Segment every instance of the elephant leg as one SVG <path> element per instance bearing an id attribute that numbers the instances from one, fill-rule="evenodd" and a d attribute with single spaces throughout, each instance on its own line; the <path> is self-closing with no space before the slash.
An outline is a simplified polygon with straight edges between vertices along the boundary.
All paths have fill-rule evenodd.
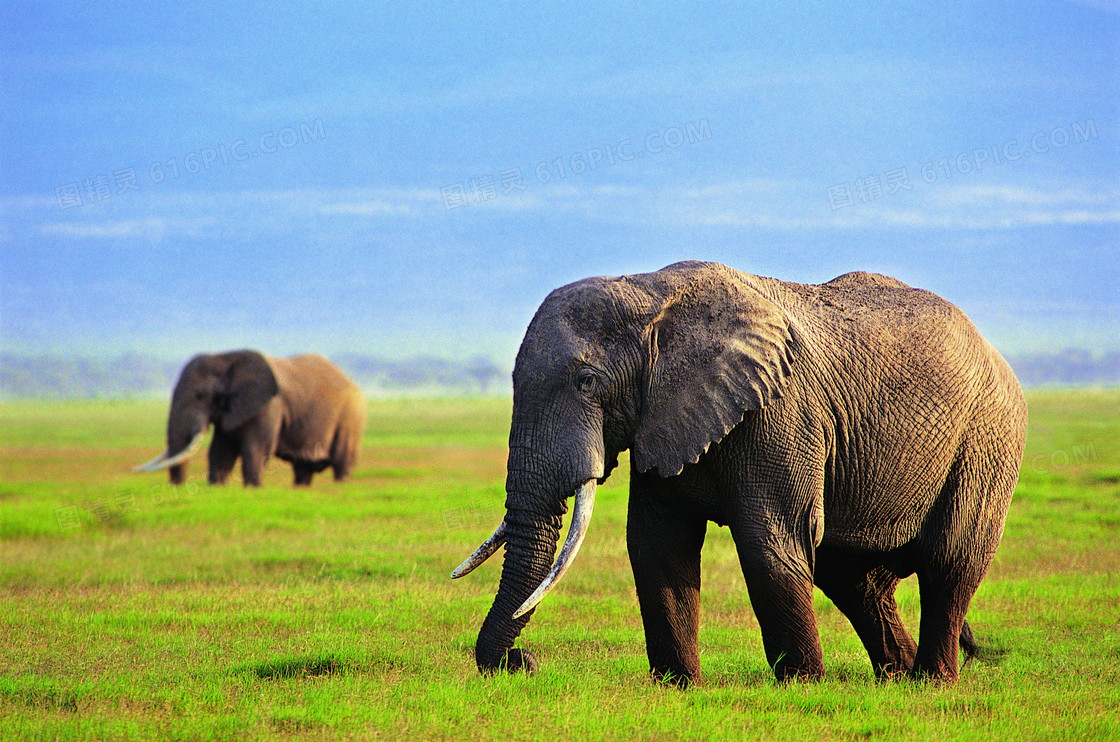
<path id="1" fill-rule="evenodd" d="M 348 454 L 344 458 L 334 461 L 331 465 L 335 481 L 344 481 L 349 478 L 352 469 L 355 462 L 356 456 Z"/>
<path id="2" fill-rule="evenodd" d="M 216 425 L 208 455 L 208 465 L 209 469 L 208 480 L 210 484 L 226 484 L 240 454 L 240 446 L 237 440 L 224 433 Z"/>
<path id="3" fill-rule="evenodd" d="M 969 604 L 989 566 L 1002 534 L 1004 520 L 1014 480 L 1011 476 L 1003 486 L 980 474 L 986 470 L 983 460 L 969 461 L 966 456 L 953 468 L 939 498 L 940 511 L 934 514 L 920 543 L 917 574 L 919 579 L 921 618 L 914 676 L 953 681 L 958 677 L 958 650 Z"/>
<path id="4" fill-rule="evenodd" d="M 957 680 L 959 669 L 959 647 L 973 643 L 969 629 L 965 643 L 961 638 L 970 601 L 987 569 L 995 545 L 987 554 L 967 557 L 946 557 L 946 550 L 939 549 L 934 556 L 924 558 L 922 566 L 917 572 L 919 582 L 921 613 L 918 645 L 912 676 L 949 681 Z M 979 528 L 978 548 L 987 551 L 984 547 L 983 529 Z"/>
<path id="5" fill-rule="evenodd" d="M 243 442 L 242 451 L 242 467 L 244 486 L 259 486 L 261 482 L 261 475 L 268 458 L 268 454 L 262 446 L 249 442 Z"/>
<path id="6" fill-rule="evenodd" d="M 794 679 L 818 679 L 824 675 L 823 658 L 813 606 L 813 592 L 812 569 L 802 558 L 791 552 L 786 545 L 773 543 L 756 535 L 737 533 L 733 530 L 741 565 L 748 589 L 750 600 L 760 626 L 768 664 L 772 667 L 779 682 Z"/>
<path id="7" fill-rule="evenodd" d="M 352 468 L 356 461 L 356 456 L 354 452 L 350 451 L 340 451 L 335 454 L 330 463 L 335 481 L 344 481 L 349 478 Z"/>
<path id="8" fill-rule="evenodd" d="M 294 472 L 294 484 L 298 486 L 306 486 L 311 484 L 312 478 L 316 470 L 315 465 L 305 462 L 297 461 L 293 461 L 292 464 Z"/>
<path id="9" fill-rule="evenodd" d="M 945 574 L 932 574 L 927 570 L 919 570 L 918 575 L 921 598 L 921 617 L 918 648 L 912 673 L 915 677 L 951 681 L 958 677 L 958 648 L 968 606 L 979 580 L 960 580 Z"/>
<path id="10" fill-rule="evenodd" d="M 876 677 L 881 680 L 912 671 L 917 647 L 899 617 L 894 592 L 900 578 L 884 566 L 879 555 L 855 554 L 825 547 L 816 550 L 814 581 L 852 624 L 868 652 Z"/>
<path id="11" fill-rule="evenodd" d="M 331 466 L 335 481 L 343 481 L 349 478 L 357 459 L 358 451 L 357 446 L 353 445 L 349 436 L 338 434 L 335 438 L 331 453 Z"/>
<path id="12" fill-rule="evenodd" d="M 632 476 L 627 525 L 627 542 L 645 633 L 650 672 L 655 679 L 684 687 L 702 681 L 698 646 L 700 581 L 700 555 L 706 532 L 706 520 L 685 515 L 659 505 L 643 494 L 645 477 L 636 474 Z"/>

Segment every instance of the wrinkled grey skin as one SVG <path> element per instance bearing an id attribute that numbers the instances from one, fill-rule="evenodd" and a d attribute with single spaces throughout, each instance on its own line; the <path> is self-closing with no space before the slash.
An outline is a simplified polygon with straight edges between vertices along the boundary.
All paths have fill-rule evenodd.
<path id="1" fill-rule="evenodd" d="M 934 295 L 883 276 L 851 272 L 822 285 L 801 285 L 752 276 L 715 264 L 688 262 L 648 274 L 584 280 L 558 289 L 546 298 L 529 326 L 516 361 L 506 500 L 508 536 L 499 590 L 477 638 L 476 659 L 480 671 L 535 669 L 536 659 L 513 645 L 532 613 L 515 620 L 511 615 L 549 572 L 568 496 L 586 479 L 607 477 L 624 448 L 632 451 L 627 540 L 653 677 L 685 685 L 702 679 L 698 650 L 700 555 L 708 521 L 731 528 L 768 659 L 779 679 L 820 677 L 824 668 L 811 598 L 817 584 L 854 625 L 880 678 L 904 675 L 951 680 L 958 676 L 958 647 L 974 648 L 964 615 L 998 545 L 1024 446 L 1026 407 L 1011 369 L 958 309 Z M 899 580 L 918 573 L 922 620 L 916 645 L 899 618 L 893 594 Z"/>
<path id="2" fill-rule="evenodd" d="M 215 426 L 209 452 L 209 483 L 224 484 L 240 457 L 245 485 L 259 485 L 261 472 L 271 455 L 293 464 L 295 485 L 309 485 L 313 475 L 331 466 L 336 480 L 347 479 L 357 459 L 366 418 L 366 402 L 361 392 L 330 360 L 311 353 L 278 360 L 247 349 L 214 355 L 205 354 L 192 357 L 183 370 L 173 393 L 167 428 L 167 451 L 172 456 L 187 446 L 195 434 Z M 171 483 L 181 483 L 185 475 L 185 463 L 169 468 Z"/>

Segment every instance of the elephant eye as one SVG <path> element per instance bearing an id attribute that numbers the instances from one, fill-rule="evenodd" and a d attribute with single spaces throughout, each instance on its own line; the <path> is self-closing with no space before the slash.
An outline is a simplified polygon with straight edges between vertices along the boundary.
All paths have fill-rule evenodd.
<path id="1" fill-rule="evenodd" d="M 597 386 L 598 379 L 595 373 L 589 369 L 584 369 L 577 374 L 576 381 L 576 385 L 580 392 L 587 394 L 593 393 Z"/>

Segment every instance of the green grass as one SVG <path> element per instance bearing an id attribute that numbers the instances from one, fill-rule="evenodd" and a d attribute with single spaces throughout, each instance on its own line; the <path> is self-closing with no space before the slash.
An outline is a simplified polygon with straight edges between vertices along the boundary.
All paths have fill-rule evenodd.
<path id="1" fill-rule="evenodd" d="M 289 467 L 274 461 L 261 488 L 209 487 L 197 464 L 187 485 L 172 489 L 160 475 L 134 475 L 128 469 L 160 452 L 166 405 L 147 402 L 3 403 L 0 411 L 0 740 L 489 739 L 914 739 L 1116 739 L 1120 729 L 1120 391 L 1034 392 L 1026 460 L 996 562 L 971 605 L 970 623 L 990 652 L 967 666 L 957 684 L 875 683 L 864 650 L 844 617 L 819 592 L 815 600 L 828 675 L 824 682 L 783 687 L 772 681 L 729 533 L 712 526 L 704 552 L 701 645 L 705 684 L 683 693 L 647 682 L 643 637 L 625 547 L 626 469 L 621 466 L 598 495 L 595 520 L 574 568 L 538 611 L 519 643 L 535 651 L 543 667 L 538 677 L 478 676 L 471 647 L 498 583 L 500 558 L 455 583 L 447 575 L 501 519 L 509 402 L 504 400 L 385 401 L 372 404 L 362 459 L 353 479 L 340 485 L 320 476 L 310 489 L 294 490 Z M 902 617 L 917 632 L 918 590 L 912 578 L 898 589 Z"/>

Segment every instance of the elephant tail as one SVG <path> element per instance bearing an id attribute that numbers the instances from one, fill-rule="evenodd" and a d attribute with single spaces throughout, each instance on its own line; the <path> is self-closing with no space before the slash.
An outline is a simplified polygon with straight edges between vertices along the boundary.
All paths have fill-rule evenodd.
<path id="1" fill-rule="evenodd" d="M 959 644 L 961 649 L 965 655 L 965 659 L 962 665 L 962 669 L 980 652 L 980 648 L 976 641 L 970 626 L 966 620 L 963 624 L 959 638 Z"/>
<path id="2" fill-rule="evenodd" d="M 969 624 L 964 621 L 959 638 L 959 645 L 965 656 L 964 662 L 961 666 L 961 670 L 974 658 L 981 663 L 999 666 L 1010 651 L 1009 648 L 997 639 L 983 645 L 976 641 Z"/>

